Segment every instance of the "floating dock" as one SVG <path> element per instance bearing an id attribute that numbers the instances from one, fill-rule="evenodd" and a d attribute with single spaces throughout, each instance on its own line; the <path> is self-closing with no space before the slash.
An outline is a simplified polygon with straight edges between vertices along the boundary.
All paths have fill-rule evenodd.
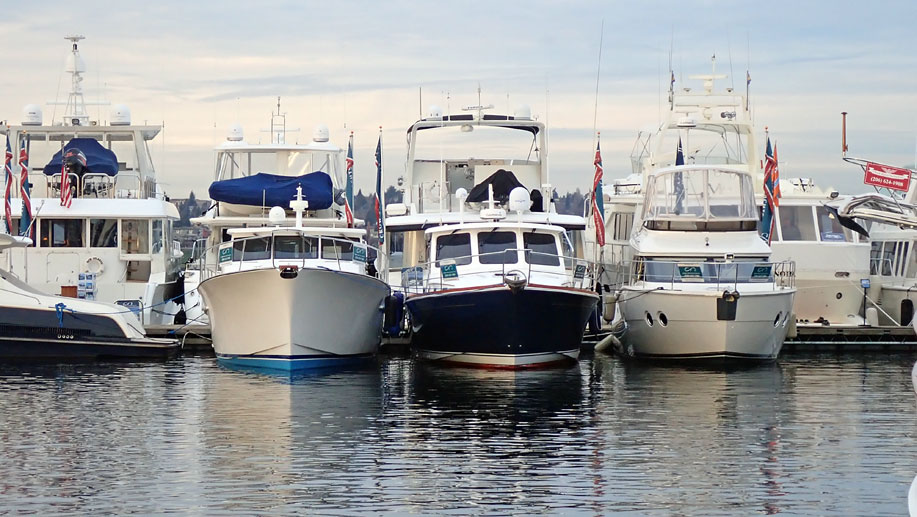
<path id="1" fill-rule="evenodd" d="M 148 337 L 179 339 L 182 344 L 182 348 L 211 348 L 212 344 L 210 326 L 201 324 L 192 324 L 188 325 L 149 325 L 144 328 Z"/>

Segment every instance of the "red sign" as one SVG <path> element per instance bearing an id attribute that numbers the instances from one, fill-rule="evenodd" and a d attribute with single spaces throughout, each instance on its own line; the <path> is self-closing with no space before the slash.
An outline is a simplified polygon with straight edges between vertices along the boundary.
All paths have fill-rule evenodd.
<path id="1" fill-rule="evenodd" d="M 901 168 L 869 162 L 866 163 L 864 183 L 875 186 L 904 191 L 908 191 L 911 174 L 910 169 Z"/>

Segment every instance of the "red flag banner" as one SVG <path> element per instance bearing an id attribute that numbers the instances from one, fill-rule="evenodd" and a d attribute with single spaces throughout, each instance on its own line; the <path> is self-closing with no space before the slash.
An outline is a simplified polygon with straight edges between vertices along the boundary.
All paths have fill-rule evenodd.
<path id="1" fill-rule="evenodd" d="M 890 166 L 871 162 L 867 162 L 865 172 L 864 183 L 870 185 L 904 191 L 908 191 L 911 174 L 909 169 Z"/>

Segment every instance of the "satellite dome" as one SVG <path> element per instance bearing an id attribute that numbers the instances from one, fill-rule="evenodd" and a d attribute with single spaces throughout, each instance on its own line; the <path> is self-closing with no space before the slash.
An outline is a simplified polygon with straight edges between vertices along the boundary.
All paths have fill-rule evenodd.
<path id="1" fill-rule="evenodd" d="M 516 212 L 521 212 L 526 210 L 530 207 L 531 203 L 529 192 L 523 187 L 516 187 L 510 192 L 509 199 L 509 210 Z"/>
<path id="2" fill-rule="evenodd" d="M 39 105 L 33 104 L 27 104 L 23 109 L 22 125 L 27 126 L 40 126 L 42 123 L 42 111 Z"/>
<path id="3" fill-rule="evenodd" d="M 243 140 L 243 129 L 240 123 L 234 123 L 229 126 L 227 138 L 228 141 L 238 142 Z"/>
<path id="4" fill-rule="evenodd" d="M 282 207 L 278 206 L 273 206 L 269 211 L 268 217 L 270 222 L 275 225 L 279 225 L 284 222 L 286 215 L 285 211 Z"/>
<path id="5" fill-rule="evenodd" d="M 113 106 L 110 116 L 110 124 L 113 126 L 123 126 L 130 125 L 131 119 L 130 109 L 126 105 L 118 104 Z"/>
<path id="6" fill-rule="evenodd" d="M 314 128 L 313 133 L 313 141 L 318 142 L 328 142 L 330 139 L 330 133 L 328 127 L 324 124 L 319 124 Z"/>

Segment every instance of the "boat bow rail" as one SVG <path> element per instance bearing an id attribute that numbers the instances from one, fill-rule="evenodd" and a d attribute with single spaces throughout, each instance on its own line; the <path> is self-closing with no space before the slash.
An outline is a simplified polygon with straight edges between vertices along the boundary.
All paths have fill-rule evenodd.
<path id="1" fill-rule="evenodd" d="M 796 266 L 794 261 L 790 260 L 777 262 L 765 261 L 723 261 L 719 262 L 682 260 L 636 259 L 622 263 L 621 271 L 626 271 L 626 279 L 621 277 L 622 285 L 649 284 L 658 287 L 674 290 L 679 286 L 688 284 L 697 285 L 701 284 L 715 291 L 727 289 L 737 291 L 739 286 L 756 285 L 773 289 L 795 289 Z"/>

